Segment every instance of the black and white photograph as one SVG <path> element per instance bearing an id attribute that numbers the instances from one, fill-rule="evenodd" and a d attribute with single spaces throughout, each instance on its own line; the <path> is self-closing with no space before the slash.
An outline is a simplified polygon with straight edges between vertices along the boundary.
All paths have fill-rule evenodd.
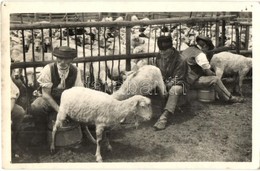
<path id="1" fill-rule="evenodd" d="M 42 2 L 14 2 L 2 1 L 2 25 L 1 89 L 2 109 L 2 169 L 153 169 L 260 169 L 259 109 L 257 102 L 260 92 L 257 80 L 259 54 L 259 25 L 256 21 L 260 5 L 253 1 L 236 2 L 214 1 L 188 1 L 184 2 L 156 1 L 125 1 L 100 1 L 78 2 L 66 1 Z"/>

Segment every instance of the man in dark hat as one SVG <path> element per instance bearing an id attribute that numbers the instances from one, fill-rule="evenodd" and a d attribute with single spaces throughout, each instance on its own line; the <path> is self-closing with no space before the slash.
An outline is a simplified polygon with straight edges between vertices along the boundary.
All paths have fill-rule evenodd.
<path id="1" fill-rule="evenodd" d="M 154 127 L 155 130 L 162 130 L 166 128 L 167 120 L 168 122 L 168 117 L 175 112 L 175 109 L 180 100 L 179 96 L 185 95 L 187 85 L 186 81 L 187 65 L 183 58 L 181 57 L 179 53 L 173 46 L 172 42 L 172 38 L 168 36 L 160 36 L 157 41 L 159 49 L 160 50 L 158 55 L 156 59 L 156 64 L 160 69 L 165 83 L 167 88 L 168 94 L 166 105 L 163 112 L 158 120 L 153 127 Z"/>
<path id="2" fill-rule="evenodd" d="M 48 116 L 53 113 L 57 113 L 59 109 L 60 100 L 62 92 L 65 90 L 75 86 L 83 86 L 81 78 L 81 74 L 79 68 L 71 64 L 73 60 L 77 55 L 76 50 L 66 46 L 63 46 L 54 48 L 53 52 L 53 56 L 56 57 L 56 62 L 51 63 L 45 66 L 42 71 L 37 81 L 38 81 L 42 91 L 42 97 L 38 97 L 31 105 L 31 113 L 33 117 L 35 122 L 38 135 L 33 143 L 37 144 L 46 142 L 47 138 L 47 130 Z"/>
<path id="3" fill-rule="evenodd" d="M 209 63 L 209 56 L 207 59 L 207 52 L 210 50 L 214 49 L 214 46 L 210 38 L 202 35 L 200 35 L 196 37 L 196 45 L 190 47 L 184 50 L 181 54 L 185 59 L 188 65 L 187 79 L 186 79 L 189 85 L 193 87 L 198 89 L 205 88 L 214 88 L 215 90 L 223 101 L 231 103 L 236 103 L 243 102 L 243 98 L 232 96 L 231 94 L 222 83 L 221 79 L 219 79 L 211 69 L 211 67 Z"/>

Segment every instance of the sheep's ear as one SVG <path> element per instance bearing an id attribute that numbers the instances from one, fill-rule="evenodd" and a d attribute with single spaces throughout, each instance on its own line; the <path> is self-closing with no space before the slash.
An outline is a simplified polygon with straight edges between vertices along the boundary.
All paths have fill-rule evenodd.
<path id="1" fill-rule="evenodd" d="M 151 105 L 151 100 L 149 98 L 145 98 L 141 103 L 140 106 L 146 106 Z"/>
<path id="2" fill-rule="evenodd" d="M 140 101 L 139 104 L 142 108 L 143 107 L 147 104 L 143 101 Z"/>
<path id="3" fill-rule="evenodd" d="M 137 65 L 134 65 L 131 71 L 136 72 L 137 72 L 138 68 L 139 69 Z"/>
<path id="4" fill-rule="evenodd" d="M 146 99 L 142 99 L 138 102 L 139 104 L 139 106 L 144 107 L 148 105 L 149 103 L 150 105 L 150 101 Z"/>

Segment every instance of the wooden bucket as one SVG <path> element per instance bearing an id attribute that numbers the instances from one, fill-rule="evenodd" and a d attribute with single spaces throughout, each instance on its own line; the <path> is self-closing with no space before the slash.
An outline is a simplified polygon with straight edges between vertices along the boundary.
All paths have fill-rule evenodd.
<path id="1" fill-rule="evenodd" d="M 58 128 L 56 133 L 55 140 L 55 146 L 58 147 L 68 147 L 80 144 L 82 142 L 83 134 L 82 136 L 82 131 L 79 123 L 72 121 L 68 122 L 70 123 L 64 123 L 62 127 Z M 55 119 L 49 119 L 48 128 L 48 133 L 47 138 L 49 146 L 50 145 L 52 138 L 52 130 L 53 126 L 55 123 Z"/>
<path id="2" fill-rule="evenodd" d="M 215 90 L 211 88 L 212 89 L 199 89 L 197 93 L 197 97 L 199 101 L 204 102 L 211 102 L 215 101 Z"/>

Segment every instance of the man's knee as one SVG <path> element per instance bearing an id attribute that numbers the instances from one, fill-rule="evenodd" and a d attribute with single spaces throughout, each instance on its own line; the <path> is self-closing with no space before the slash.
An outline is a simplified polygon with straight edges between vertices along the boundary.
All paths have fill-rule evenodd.
<path id="1" fill-rule="evenodd" d="M 13 122 L 22 122 L 23 119 L 25 115 L 26 114 L 24 109 L 20 106 L 16 104 L 15 103 L 13 110 L 11 114 L 11 119 L 12 117 Z"/>
<path id="2" fill-rule="evenodd" d="M 169 91 L 169 94 L 172 95 L 182 95 L 184 91 L 183 87 L 178 85 L 174 85 L 174 87 L 173 85 Z"/>
<path id="3" fill-rule="evenodd" d="M 42 97 L 38 97 L 31 105 L 31 115 L 34 117 L 35 121 L 47 120 L 46 119 L 50 110 L 50 108 L 47 103 Z"/>
<path id="4" fill-rule="evenodd" d="M 214 86 L 220 83 L 221 81 L 221 79 L 219 77 L 215 76 L 210 76 L 211 81 L 210 81 L 212 86 Z"/>
<path id="5" fill-rule="evenodd" d="M 38 97 L 38 98 L 34 100 L 34 101 L 31 105 L 31 110 L 32 112 L 47 111 L 51 108 L 50 107 L 46 101 L 46 100 L 41 97 Z"/>
<path id="6" fill-rule="evenodd" d="M 31 105 L 31 109 L 32 111 L 37 110 L 37 109 L 42 107 L 42 104 L 41 106 L 43 98 L 41 97 L 36 98 L 34 101 L 33 101 Z"/>

